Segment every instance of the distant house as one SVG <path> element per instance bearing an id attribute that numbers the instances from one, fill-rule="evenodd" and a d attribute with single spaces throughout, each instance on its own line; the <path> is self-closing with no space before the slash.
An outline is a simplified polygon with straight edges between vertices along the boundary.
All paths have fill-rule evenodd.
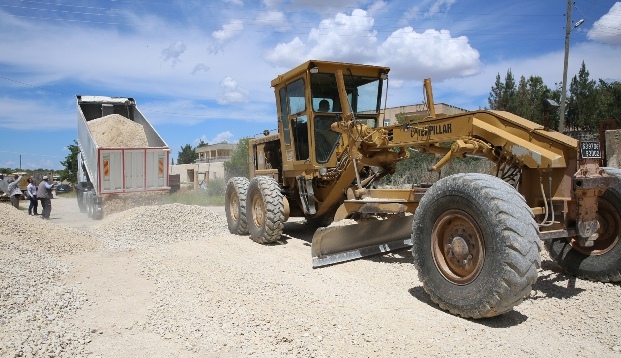
<path id="1" fill-rule="evenodd" d="M 170 174 L 180 174 L 180 184 L 182 188 L 196 188 L 200 186 L 208 185 L 211 180 L 220 179 L 224 179 L 225 174 L 224 169 L 224 163 L 230 161 L 232 155 L 237 145 L 225 142 L 196 148 L 195 151 L 198 155 L 198 159 L 192 164 L 179 164 L 170 166 Z"/>
<path id="2" fill-rule="evenodd" d="M 195 163 L 224 162 L 229 161 L 237 145 L 229 143 L 223 142 L 222 143 L 207 145 L 202 147 L 198 147 L 194 150 L 198 154 L 198 158 Z"/>
<path id="3" fill-rule="evenodd" d="M 397 116 L 423 116 L 428 114 L 427 105 L 425 104 L 418 104 L 416 105 L 411 105 L 388 108 L 385 111 L 385 116 L 380 115 L 380 119 L 383 120 L 383 125 L 386 126 L 397 124 Z M 454 106 L 443 103 L 436 103 L 434 107 L 435 109 L 436 117 L 442 117 L 455 114 L 467 112 L 467 110 Z"/>

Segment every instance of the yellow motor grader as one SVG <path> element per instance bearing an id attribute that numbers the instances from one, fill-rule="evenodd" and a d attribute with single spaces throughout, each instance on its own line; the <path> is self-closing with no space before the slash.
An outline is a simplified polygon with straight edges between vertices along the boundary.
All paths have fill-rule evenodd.
<path id="1" fill-rule="evenodd" d="M 270 83 L 275 91 L 278 119 L 278 132 L 249 140 L 250 178 L 234 177 L 227 183 L 225 208 L 230 233 L 246 235 L 259 244 L 280 240 L 285 222 L 291 217 L 304 217 L 307 223 L 318 227 L 312 239 L 312 266 L 317 267 L 411 246 L 419 278 L 428 294 L 441 308 L 464 317 L 478 318 L 495 316 L 509 311 L 529 294 L 538 276 L 541 241 L 554 261 L 569 273 L 587 279 L 605 282 L 621 281 L 621 183 L 621 170 L 600 167 L 599 143 L 582 142 L 507 112 L 483 110 L 444 116 L 435 114 L 430 80 L 424 82 L 428 118 L 383 127 L 381 112 L 382 94 L 387 91 L 388 67 L 311 60 L 279 76 Z M 437 171 L 453 159 L 468 156 L 485 157 L 494 163 L 494 174 L 464 173 L 447 176 L 430 185 L 412 186 L 406 189 L 377 189 L 378 180 L 395 172 L 396 164 L 409 156 L 408 148 L 440 157 L 430 170 Z"/>

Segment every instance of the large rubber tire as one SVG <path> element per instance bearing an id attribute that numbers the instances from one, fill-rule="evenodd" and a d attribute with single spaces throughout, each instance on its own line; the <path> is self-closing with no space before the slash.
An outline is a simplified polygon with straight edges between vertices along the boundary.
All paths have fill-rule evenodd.
<path id="1" fill-rule="evenodd" d="M 252 240 L 259 243 L 271 243 L 279 240 L 284 228 L 284 204 L 283 197 L 278 184 L 272 177 L 259 176 L 252 179 L 249 184 L 248 188 L 246 206 L 246 216 L 248 220 L 248 230 Z"/>
<path id="2" fill-rule="evenodd" d="M 87 216 L 92 219 L 94 211 L 93 204 L 93 200 L 92 196 L 89 191 L 89 193 L 86 194 L 86 202 Z"/>
<path id="3" fill-rule="evenodd" d="M 76 196 L 78 204 L 79 209 L 81 213 L 85 213 L 87 212 L 87 208 L 84 202 L 83 196 L 87 195 L 86 194 L 86 193 L 78 191 Z"/>
<path id="4" fill-rule="evenodd" d="M 600 236 L 593 247 L 583 247 L 573 238 L 563 238 L 546 241 L 544 245 L 552 260 L 559 264 L 565 272 L 585 279 L 602 282 L 621 282 L 621 170 L 614 168 L 603 168 L 607 174 L 618 177 L 620 182 L 616 187 L 607 189 L 598 199 L 598 219 L 600 223 L 600 228 L 598 232 Z"/>
<path id="5" fill-rule="evenodd" d="M 102 220 L 104 216 L 103 208 L 100 209 L 102 210 L 96 210 L 97 207 L 103 205 L 102 203 L 95 203 L 97 202 L 93 203 L 93 220 Z"/>
<path id="6" fill-rule="evenodd" d="M 225 209 L 228 226 L 230 233 L 238 235 L 245 235 L 249 234 L 247 225 L 246 208 L 247 191 L 249 183 L 249 179 L 242 177 L 232 177 L 227 183 L 225 198 Z"/>
<path id="7" fill-rule="evenodd" d="M 472 173 L 468 174 L 458 174 L 441 179 L 426 192 L 415 212 L 412 232 L 414 263 L 418 271 L 418 276 L 430 298 L 443 309 L 466 318 L 480 318 L 496 316 L 509 311 L 529 294 L 537 279 L 540 266 L 540 244 L 537 227 L 532 212 L 522 196 L 512 187 L 500 179 L 489 175 Z"/>

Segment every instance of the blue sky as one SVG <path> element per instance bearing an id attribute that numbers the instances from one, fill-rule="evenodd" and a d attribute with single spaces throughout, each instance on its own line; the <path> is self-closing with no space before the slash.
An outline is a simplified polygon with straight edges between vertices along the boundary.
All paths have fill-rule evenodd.
<path id="1" fill-rule="evenodd" d="M 131 96 L 169 146 L 174 159 L 184 144 L 196 145 L 201 138 L 207 143 L 233 142 L 277 127 L 273 92 L 269 82 L 276 76 L 309 59 L 319 59 L 391 66 L 388 107 L 422 103 L 422 79 L 432 77 L 435 101 L 474 110 L 486 106 L 488 95 L 497 73 L 504 75 L 509 67 L 516 76 L 540 75 L 551 88 L 562 80 L 565 28 L 566 0 L 525 1 L 441 0 L 405 1 L 375 0 L 215 0 L 211 1 L 117 0 L 3 0 L 0 6 L 0 167 L 20 167 L 27 169 L 41 168 L 58 169 L 77 135 L 75 95 Z M 585 20 L 582 25 L 572 30 L 568 78 L 574 77 L 583 60 L 593 79 L 621 82 L 621 2 L 601 0 L 574 0 L 571 21 Z"/>

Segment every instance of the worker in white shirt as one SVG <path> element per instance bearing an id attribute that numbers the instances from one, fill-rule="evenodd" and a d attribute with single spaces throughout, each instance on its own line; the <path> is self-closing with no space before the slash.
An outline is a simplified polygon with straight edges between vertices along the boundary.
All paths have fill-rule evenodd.
<path id="1" fill-rule="evenodd" d="M 39 215 L 38 212 L 37 188 L 37 187 L 32 179 L 33 178 L 28 178 L 27 182 L 29 183 L 27 187 L 27 192 L 30 202 L 30 204 L 28 210 L 28 214 L 31 215 Z"/>
<path id="2" fill-rule="evenodd" d="M 8 188 L 10 199 L 12 204 L 15 208 L 19 209 L 19 202 L 23 193 L 22 192 L 19 186 L 19 182 L 22 180 L 22 176 L 15 174 L 13 180 L 8 184 Z"/>

